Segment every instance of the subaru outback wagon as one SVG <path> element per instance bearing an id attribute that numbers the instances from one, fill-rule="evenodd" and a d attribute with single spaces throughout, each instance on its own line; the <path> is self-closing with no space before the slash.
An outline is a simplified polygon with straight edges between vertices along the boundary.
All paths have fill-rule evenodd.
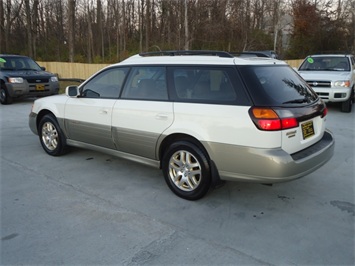
<path id="1" fill-rule="evenodd" d="M 32 58 L 19 55 L 0 54 L 0 100 L 1 104 L 11 104 L 14 98 L 27 97 L 40 97 L 58 94 L 59 90 L 59 84 L 57 76 L 49 72 L 45 71 L 45 67 L 40 67 Z"/>
<path id="2" fill-rule="evenodd" d="M 311 173 L 328 161 L 333 156 L 334 142 L 332 134 L 325 129 L 327 113 L 326 105 L 298 74 L 284 62 L 269 58 L 238 58 L 226 52 L 206 51 L 170 51 L 155 53 L 145 53 L 133 56 L 123 62 L 104 68 L 78 87 L 67 86 L 65 95 L 52 96 L 36 100 L 29 117 L 29 127 L 37 135 L 44 150 L 50 155 L 57 156 L 65 153 L 67 146 L 72 146 L 91 149 L 149 165 L 162 169 L 167 185 L 177 196 L 190 200 L 196 200 L 204 196 L 209 190 L 225 180 L 234 180 L 256 182 L 266 184 L 292 180 Z"/>

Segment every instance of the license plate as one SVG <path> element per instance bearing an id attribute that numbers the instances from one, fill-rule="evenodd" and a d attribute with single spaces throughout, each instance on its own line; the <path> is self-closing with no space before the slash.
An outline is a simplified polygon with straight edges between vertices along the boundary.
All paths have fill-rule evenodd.
<path id="1" fill-rule="evenodd" d="M 306 139 L 314 135 L 315 134 L 314 132 L 313 121 L 309 121 L 307 122 L 306 122 L 302 124 L 301 125 L 302 129 L 303 139 Z"/>
<path id="2" fill-rule="evenodd" d="M 39 91 L 43 91 L 45 89 L 45 85 L 43 84 L 36 84 L 36 90 Z"/>

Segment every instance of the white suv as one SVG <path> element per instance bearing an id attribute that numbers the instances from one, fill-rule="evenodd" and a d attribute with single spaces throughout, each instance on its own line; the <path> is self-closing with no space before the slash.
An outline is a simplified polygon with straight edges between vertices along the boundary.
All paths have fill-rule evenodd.
<path id="1" fill-rule="evenodd" d="M 313 172 L 332 157 L 334 148 L 333 135 L 325 129 L 327 109 L 323 102 L 295 71 L 284 62 L 268 58 L 237 58 L 226 52 L 208 51 L 169 51 L 136 55 L 120 63 L 104 68 L 78 87 L 69 85 L 65 95 L 46 97 L 35 101 L 29 119 L 30 128 L 39 138 L 44 150 L 49 154 L 55 156 L 63 154 L 68 146 L 87 148 L 161 168 L 168 186 L 176 195 L 189 200 L 195 200 L 204 196 L 210 188 L 218 185 L 224 180 L 233 180 L 257 182 L 265 184 L 292 180 Z"/>
<path id="2" fill-rule="evenodd" d="M 354 97 L 355 87 L 355 61 L 354 56 L 345 54 L 324 54 L 320 55 L 313 55 L 307 56 L 301 65 L 298 70 L 299 73 L 321 98 L 326 102 L 341 102 L 341 112 L 351 112 Z"/>

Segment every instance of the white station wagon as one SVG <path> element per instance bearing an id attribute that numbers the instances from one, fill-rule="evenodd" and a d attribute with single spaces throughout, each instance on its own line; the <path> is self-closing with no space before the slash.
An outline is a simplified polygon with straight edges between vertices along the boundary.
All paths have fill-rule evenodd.
<path id="1" fill-rule="evenodd" d="M 168 51 L 135 55 L 120 63 L 104 68 L 78 87 L 67 86 L 65 95 L 46 97 L 35 101 L 29 117 L 30 128 L 39 138 L 44 150 L 50 155 L 56 156 L 64 154 L 67 146 L 72 146 L 91 149 L 149 165 L 162 169 L 167 185 L 178 196 L 188 200 L 197 200 L 225 180 L 247 181 L 268 184 L 292 180 L 311 173 L 328 161 L 333 156 L 334 142 L 332 134 L 325 129 L 327 110 L 326 105 L 298 74 L 284 62 L 269 58 L 238 58 L 226 52 L 212 51 Z"/>

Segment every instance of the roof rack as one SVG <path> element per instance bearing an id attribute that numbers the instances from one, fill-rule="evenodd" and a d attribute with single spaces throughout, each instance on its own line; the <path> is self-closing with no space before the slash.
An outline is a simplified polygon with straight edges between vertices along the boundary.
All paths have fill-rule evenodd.
<path id="1" fill-rule="evenodd" d="M 262 52 L 260 52 L 256 51 L 256 52 L 251 51 L 248 51 L 244 52 L 231 52 L 229 53 L 235 56 L 243 57 L 243 55 L 246 55 L 258 57 L 269 57 L 269 56 Z"/>
<path id="2" fill-rule="evenodd" d="M 231 58 L 235 57 L 233 55 L 229 53 L 224 51 L 204 50 L 172 50 L 170 51 L 161 51 L 147 52 L 141 53 L 138 55 L 143 56 L 173 56 L 192 55 L 206 55 L 223 57 L 227 58 Z"/>

